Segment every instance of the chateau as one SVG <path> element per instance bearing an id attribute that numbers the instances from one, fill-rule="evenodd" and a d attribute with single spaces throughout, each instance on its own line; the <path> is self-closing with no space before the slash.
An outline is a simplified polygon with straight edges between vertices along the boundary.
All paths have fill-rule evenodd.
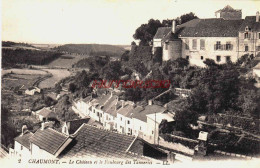
<path id="1" fill-rule="evenodd" d="M 257 56 L 260 51 L 260 31 L 259 12 L 257 12 L 255 16 L 247 16 L 242 20 L 242 10 L 236 10 L 229 6 L 227 6 L 222 9 L 215 12 L 216 18 L 202 19 L 194 19 L 183 24 L 176 26 L 174 19 L 172 23 L 172 27 L 162 27 L 158 29 L 153 41 L 153 52 L 161 52 L 163 61 L 179 58 L 180 57 L 188 59 L 192 65 L 205 66 L 203 62 L 206 59 L 213 59 L 217 63 L 221 64 L 230 61 L 235 62 L 242 56 L 246 54 Z"/>

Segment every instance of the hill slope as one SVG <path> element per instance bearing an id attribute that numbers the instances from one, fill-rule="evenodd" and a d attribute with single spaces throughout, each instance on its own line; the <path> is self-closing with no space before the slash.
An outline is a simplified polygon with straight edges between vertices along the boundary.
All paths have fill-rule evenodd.
<path id="1" fill-rule="evenodd" d="M 63 52 L 73 53 L 82 54 L 86 54 L 96 56 L 96 55 L 100 56 L 104 56 L 119 57 L 125 52 L 125 49 L 122 47 L 110 45 L 98 44 L 67 44 L 57 47 L 55 47 L 54 50 L 57 50 Z"/>

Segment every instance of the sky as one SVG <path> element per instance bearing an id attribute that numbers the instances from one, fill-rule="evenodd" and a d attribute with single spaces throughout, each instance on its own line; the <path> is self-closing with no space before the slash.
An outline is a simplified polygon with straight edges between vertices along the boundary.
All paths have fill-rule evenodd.
<path id="1" fill-rule="evenodd" d="M 165 19 L 173 19 L 186 13 L 193 12 L 200 18 L 215 18 L 215 11 L 223 8 L 227 5 L 231 6 L 235 9 L 242 9 L 243 17 L 255 15 L 257 11 L 260 11 L 260 0 L 2 0 L 2 28 L 1 37 L 3 41 L 9 41 L 33 43 L 46 44 L 89 43 L 106 44 L 120 44 L 129 45 L 133 40 L 133 35 L 136 29 L 142 24 L 147 23 L 150 18 L 161 20 Z"/>

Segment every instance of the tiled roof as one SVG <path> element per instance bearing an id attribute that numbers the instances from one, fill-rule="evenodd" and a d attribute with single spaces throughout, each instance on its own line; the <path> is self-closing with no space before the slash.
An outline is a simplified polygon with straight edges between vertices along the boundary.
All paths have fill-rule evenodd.
<path id="1" fill-rule="evenodd" d="M 41 109 L 38 113 L 38 115 L 40 115 L 44 117 L 47 117 L 52 111 L 46 108 Z"/>
<path id="2" fill-rule="evenodd" d="M 154 37 L 154 39 L 162 39 L 164 36 L 170 32 L 171 32 L 171 27 L 159 27 Z"/>
<path id="3" fill-rule="evenodd" d="M 82 119 L 79 119 L 67 121 L 65 122 L 68 124 L 69 128 L 69 134 L 71 134 L 75 133 L 75 131 L 79 129 L 80 126 L 84 123 L 88 123 L 90 120 L 90 118 L 86 118 Z"/>
<path id="4" fill-rule="evenodd" d="M 105 104 L 102 110 L 105 112 L 110 109 L 113 105 L 115 105 L 118 99 L 118 96 L 114 95 L 111 97 L 110 98 Z"/>
<path id="5" fill-rule="evenodd" d="M 135 140 L 136 138 L 133 136 L 126 135 L 113 132 L 101 129 L 100 129 L 84 124 L 77 133 L 72 143 L 65 149 L 63 153 L 61 153 L 60 157 L 64 158 L 77 157 L 82 157 L 86 158 L 87 157 L 110 158 L 131 158 L 131 154 L 127 154 L 127 150 Z"/>
<path id="6" fill-rule="evenodd" d="M 137 112 L 136 111 L 133 115 L 133 118 L 135 118 L 145 122 L 147 121 L 147 117 L 146 115 L 155 113 L 156 111 L 156 113 L 163 112 L 167 109 L 161 106 L 155 105 L 147 105 L 144 109 L 144 110 Z"/>
<path id="7" fill-rule="evenodd" d="M 247 25 L 250 29 L 251 28 L 252 31 L 260 31 L 260 22 L 256 22 L 256 16 L 246 16 L 244 21 L 240 27 L 239 31 L 240 31 L 244 32 Z"/>
<path id="8" fill-rule="evenodd" d="M 237 37 L 238 35 L 238 31 L 243 21 L 242 19 L 238 20 L 225 20 L 222 18 L 215 18 L 213 19 L 195 19 L 185 23 L 177 27 L 177 34 L 181 36 L 182 37 Z"/>
<path id="9" fill-rule="evenodd" d="M 125 106 L 119 109 L 117 113 L 121 114 L 122 115 L 129 118 L 132 118 L 133 114 L 133 111 L 132 111 L 134 108 L 134 106 L 130 104 L 126 104 Z"/>
<path id="10" fill-rule="evenodd" d="M 211 19 L 194 19 L 190 21 L 180 25 L 176 27 L 176 33 L 173 34 L 171 31 L 165 34 L 163 41 L 172 41 L 178 39 L 178 37 L 237 37 L 239 29 L 243 21 L 242 19 L 238 20 L 225 20 L 222 18 L 215 18 Z"/>
<path id="11" fill-rule="evenodd" d="M 55 155 L 59 148 L 66 142 L 69 137 L 69 136 L 63 134 L 57 131 L 50 128 L 49 128 L 42 130 L 40 129 L 35 132 L 33 136 L 32 135 L 30 139 L 31 143 L 32 143 L 51 154 Z"/>
<path id="12" fill-rule="evenodd" d="M 224 8 L 217 11 L 216 10 L 216 14 L 218 12 L 229 12 L 240 11 L 238 10 L 233 9 L 230 5 L 228 5 L 224 7 Z"/>
<path id="13" fill-rule="evenodd" d="M 27 130 L 24 134 L 19 136 L 14 139 L 14 140 L 18 142 L 25 147 L 29 149 L 30 149 L 30 143 L 29 138 L 34 134 L 28 131 Z"/>

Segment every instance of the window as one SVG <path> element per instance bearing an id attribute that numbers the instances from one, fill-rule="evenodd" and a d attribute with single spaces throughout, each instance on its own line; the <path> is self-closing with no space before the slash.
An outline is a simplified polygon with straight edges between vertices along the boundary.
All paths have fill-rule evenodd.
<path id="1" fill-rule="evenodd" d="M 249 33 L 247 32 L 245 33 L 244 34 L 244 39 L 248 39 L 249 37 Z"/>
<path id="2" fill-rule="evenodd" d="M 141 131 L 141 127 L 140 125 L 140 129 Z"/>
<path id="3" fill-rule="evenodd" d="M 217 56 L 217 62 L 220 62 L 221 60 L 221 56 Z"/>
<path id="4" fill-rule="evenodd" d="M 23 150 L 23 146 L 21 144 L 21 150 Z"/>
<path id="5" fill-rule="evenodd" d="M 219 41 L 217 41 L 215 45 L 215 50 L 221 50 L 221 42 Z"/>
<path id="6" fill-rule="evenodd" d="M 108 115 L 106 115 L 106 120 L 108 120 Z"/>
<path id="7" fill-rule="evenodd" d="M 200 50 L 205 50 L 205 41 L 206 40 L 202 39 L 200 41 Z"/>
<path id="8" fill-rule="evenodd" d="M 260 46 L 257 46 L 257 51 L 260 51 Z"/>
<path id="9" fill-rule="evenodd" d="M 99 116 L 99 112 L 97 112 L 97 116 Z"/>
<path id="10" fill-rule="evenodd" d="M 232 50 L 232 47 L 231 42 L 226 42 L 226 50 Z"/>
<path id="11" fill-rule="evenodd" d="M 102 117 L 102 113 L 100 113 L 100 117 Z"/>
<path id="12" fill-rule="evenodd" d="M 201 56 L 201 60 L 205 59 L 203 58 L 205 57 Z"/>
<path id="13" fill-rule="evenodd" d="M 127 123 L 130 124 L 130 121 L 128 119 Z"/>
<path id="14" fill-rule="evenodd" d="M 128 128 L 128 132 L 132 131 L 130 130 L 132 129 Z"/>
<path id="15" fill-rule="evenodd" d="M 169 44 L 165 43 L 165 50 L 168 50 L 168 45 Z"/>
<path id="16" fill-rule="evenodd" d="M 230 56 L 226 56 L 226 62 L 230 62 L 231 60 Z"/>
<path id="17" fill-rule="evenodd" d="M 189 50 L 189 40 L 187 38 L 185 41 L 185 49 L 188 50 Z"/>
<path id="18" fill-rule="evenodd" d="M 154 131 L 152 131 L 152 134 L 154 134 Z"/>
<path id="19" fill-rule="evenodd" d="M 245 51 L 248 51 L 249 49 L 248 45 L 245 45 Z"/>
<path id="20" fill-rule="evenodd" d="M 121 116 L 121 120 L 122 122 L 122 118 Z"/>
<path id="21" fill-rule="evenodd" d="M 186 56 L 187 61 L 189 58 L 189 56 Z"/>
<path id="22" fill-rule="evenodd" d="M 196 50 L 197 48 L 197 41 L 198 40 L 194 39 L 192 41 L 192 49 Z"/>
<path id="23" fill-rule="evenodd" d="M 95 113 L 95 110 L 93 110 L 93 113 Z"/>

